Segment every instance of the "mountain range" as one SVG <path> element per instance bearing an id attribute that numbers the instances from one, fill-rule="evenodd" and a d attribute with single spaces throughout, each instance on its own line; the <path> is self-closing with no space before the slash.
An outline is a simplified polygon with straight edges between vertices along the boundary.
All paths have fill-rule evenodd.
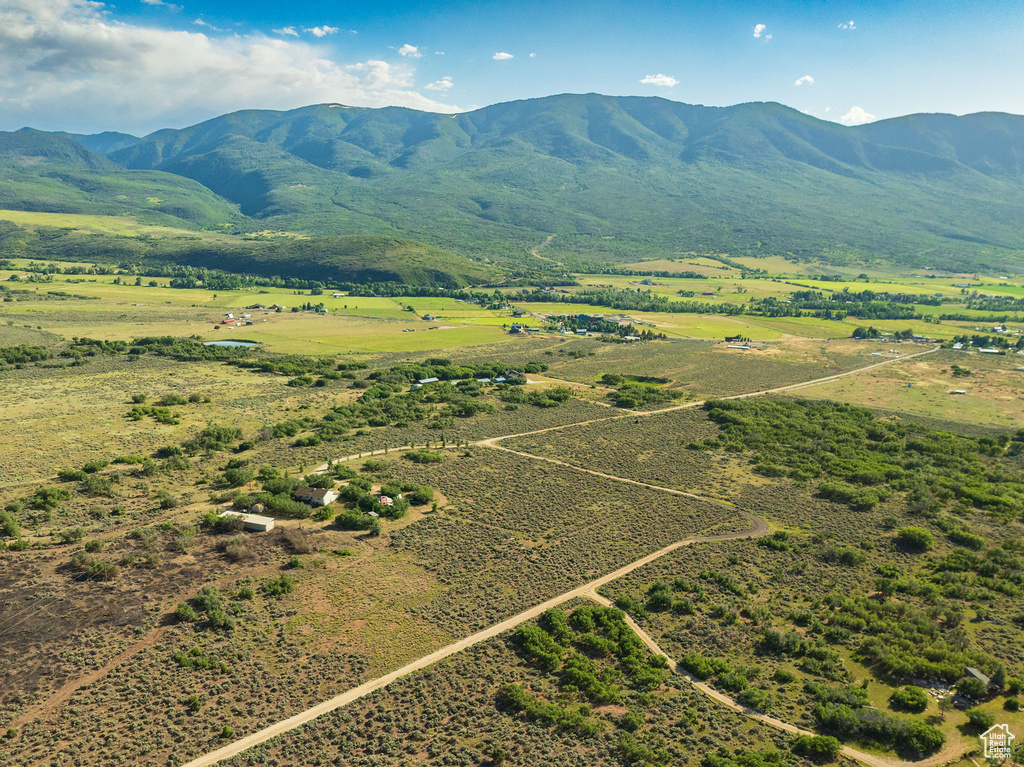
<path id="1" fill-rule="evenodd" d="M 462 114 L 437 114 L 396 107 L 377 109 L 321 104 L 288 111 L 245 110 L 177 130 L 161 130 L 142 138 L 121 134 L 53 134 L 30 130 L 0 134 L 0 208 L 100 213 L 117 210 L 159 221 L 174 218 L 193 227 L 240 231 L 280 229 L 315 235 L 381 235 L 419 240 L 462 255 L 531 262 L 530 250 L 550 238 L 544 254 L 567 263 L 619 262 L 696 252 L 749 256 L 782 256 L 835 263 L 878 262 L 971 269 L 1024 267 L 1024 117 L 995 112 L 969 115 L 917 114 L 851 128 L 823 121 L 775 103 L 753 103 L 721 108 L 689 105 L 658 98 L 559 95 L 495 105 Z"/>

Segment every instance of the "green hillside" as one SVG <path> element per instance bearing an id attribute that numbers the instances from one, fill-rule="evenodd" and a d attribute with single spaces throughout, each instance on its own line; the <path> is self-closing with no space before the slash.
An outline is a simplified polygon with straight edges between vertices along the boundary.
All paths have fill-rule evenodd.
<path id="1" fill-rule="evenodd" d="M 501 277 L 502 270 L 492 264 L 482 264 L 422 243 L 389 237 L 361 236 L 297 238 L 288 236 L 260 238 L 142 226 L 132 232 L 131 221 L 91 216 L 64 215 L 64 226 L 17 223 L 4 219 L 4 215 L 21 218 L 14 213 L 0 211 L 0 258 L 28 258 L 42 260 L 67 260 L 119 265 L 126 264 L 166 266 L 172 265 L 191 266 L 266 277 L 283 277 L 328 284 L 390 282 L 451 288 L 488 283 Z"/>
<path id="2" fill-rule="evenodd" d="M 246 225 L 235 204 L 218 196 L 197 181 L 160 171 L 142 170 L 127 170 L 69 137 L 42 133 L 37 131 L 23 131 L 15 133 L 0 132 L 0 209 L 103 215 L 132 215 L 151 224 L 211 229 L 233 228 Z"/>
<path id="3" fill-rule="evenodd" d="M 558 96 L 496 105 L 459 115 L 441 115 L 400 108 L 368 109 L 325 104 L 284 112 L 250 110 L 226 115 L 185 129 L 161 131 L 108 156 L 131 169 L 162 170 L 194 179 L 240 206 L 244 213 L 275 226 L 327 234 L 368 233 L 414 237 L 464 254 L 528 257 L 528 250 L 554 234 L 546 255 L 567 260 L 611 261 L 698 251 L 750 255 L 794 255 L 802 259 L 899 261 L 907 264 L 1002 268 L 1024 262 L 1024 118 L 1010 115 L 915 115 L 852 129 L 822 121 L 777 104 L 747 104 L 724 108 L 697 107 L 656 98 L 618 98 L 592 94 Z"/>

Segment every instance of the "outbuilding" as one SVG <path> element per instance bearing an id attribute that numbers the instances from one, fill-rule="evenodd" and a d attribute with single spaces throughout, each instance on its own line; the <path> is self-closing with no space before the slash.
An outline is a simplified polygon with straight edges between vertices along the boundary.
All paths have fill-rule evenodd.
<path id="1" fill-rule="evenodd" d="M 274 528 L 276 521 L 272 518 L 255 514 L 237 512 L 229 511 L 225 511 L 218 516 L 223 519 L 237 518 L 241 520 L 243 529 L 250 532 L 266 532 Z"/>
<path id="2" fill-rule="evenodd" d="M 990 678 L 978 669 L 973 667 L 965 667 L 966 674 L 980 681 L 987 686 L 991 686 L 991 682 Z"/>

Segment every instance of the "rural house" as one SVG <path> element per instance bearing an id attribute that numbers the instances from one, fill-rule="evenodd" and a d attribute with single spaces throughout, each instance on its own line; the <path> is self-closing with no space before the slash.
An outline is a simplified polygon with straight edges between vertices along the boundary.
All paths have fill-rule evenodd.
<path id="1" fill-rule="evenodd" d="M 338 494 L 332 489 L 312 488 L 305 486 L 299 486 L 296 490 L 294 495 L 297 500 L 307 503 L 312 506 L 324 506 L 333 502 L 338 499 Z"/>

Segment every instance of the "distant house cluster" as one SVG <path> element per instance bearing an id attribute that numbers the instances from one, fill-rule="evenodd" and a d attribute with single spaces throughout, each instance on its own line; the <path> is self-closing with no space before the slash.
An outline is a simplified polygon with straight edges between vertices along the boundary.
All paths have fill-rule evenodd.
<path id="1" fill-rule="evenodd" d="M 520 371 L 510 370 L 506 370 L 503 374 L 493 378 L 482 377 L 473 380 L 479 383 L 492 383 L 497 384 L 506 383 L 513 379 L 526 379 L 526 374 Z M 411 384 L 411 389 L 416 390 L 430 384 L 439 383 L 441 379 L 433 376 L 428 378 L 420 379 Z M 462 382 L 461 380 L 449 380 L 447 383 L 454 386 Z"/>

